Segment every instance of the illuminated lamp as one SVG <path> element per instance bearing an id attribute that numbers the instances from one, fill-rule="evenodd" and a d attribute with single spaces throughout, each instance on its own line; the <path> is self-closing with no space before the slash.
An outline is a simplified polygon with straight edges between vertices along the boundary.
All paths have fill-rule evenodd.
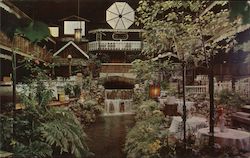
<path id="1" fill-rule="evenodd" d="M 81 28 L 77 28 L 76 30 L 75 28 L 75 37 L 74 35 L 75 41 L 80 42 L 81 40 L 82 33 L 82 29 Z"/>
<path id="2" fill-rule="evenodd" d="M 153 98 L 158 98 L 160 95 L 160 85 L 158 84 L 152 84 L 154 85 L 150 85 L 149 94 L 150 92 L 150 97 Z"/>

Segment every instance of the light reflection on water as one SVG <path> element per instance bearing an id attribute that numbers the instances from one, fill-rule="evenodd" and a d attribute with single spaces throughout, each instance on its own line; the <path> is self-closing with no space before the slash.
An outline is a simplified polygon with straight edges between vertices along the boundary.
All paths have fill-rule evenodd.
<path id="1" fill-rule="evenodd" d="M 95 153 L 95 158 L 123 158 L 126 156 L 125 155 L 122 150 L 123 150 L 124 146 L 125 140 L 126 135 L 130 129 L 134 126 L 135 121 L 134 120 L 134 115 L 113 115 L 115 116 L 101 117 L 99 118 L 96 123 L 95 123 L 89 127 L 86 128 L 85 131 L 90 139 L 91 139 L 88 144 L 90 151 Z"/>

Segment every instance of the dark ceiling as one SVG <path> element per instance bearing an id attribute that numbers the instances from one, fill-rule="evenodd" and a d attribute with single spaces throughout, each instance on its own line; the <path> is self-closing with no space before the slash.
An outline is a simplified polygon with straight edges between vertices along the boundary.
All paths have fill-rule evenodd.
<path id="1" fill-rule="evenodd" d="M 58 24 L 58 20 L 73 15 L 77 15 L 78 13 L 77 8 L 78 0 L 9 0 L 14 4 L 21 10 L 28 15 L 33 19 L 42 21 L 48 24 Z M 79 11 L 80 13 L 80 17 L 90 20 L 90 24 L 92 29 L 101 28 L 110 28 L 108 24 L 106 23 L 105 19 L 106 13 L 106 9 L 110 6 L 115 2 L 118 0 L 79 0 L 80 7 Z M 124 2 L 126 2 L 134 9 L 136 9 L 138 5 L 139 0 L 124 0 Z"/>

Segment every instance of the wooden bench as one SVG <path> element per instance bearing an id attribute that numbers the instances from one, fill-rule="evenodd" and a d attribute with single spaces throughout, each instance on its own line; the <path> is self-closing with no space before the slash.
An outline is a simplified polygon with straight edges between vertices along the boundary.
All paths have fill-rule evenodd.
<path id="1" fill-rule="evenodd" d="M 248 129 L 246 130 L 250 130 L 250 113 L 244 112 L 237 112 L 233 114 L 232 117 L 232 123 L 234 127 L 242 127 Z"/>
<path id="2" fill-rule="evenodd" d="M 241 110 L 243 112 L 250 113 L 250 105 L 246 105 L 242 107 Z"/>

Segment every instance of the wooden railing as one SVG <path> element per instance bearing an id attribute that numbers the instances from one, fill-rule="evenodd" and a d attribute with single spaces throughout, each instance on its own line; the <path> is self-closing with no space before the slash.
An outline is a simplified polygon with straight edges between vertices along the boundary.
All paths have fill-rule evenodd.
<path id="1" fill-rule="evenodd" d="M 47 62 L 51 62 L 52 58 L 52 54 L 48 53 L 46 49 L 42 48 L 39 46 L 35 44 L 33 44 L 24 38 L 20 36 L 15 36 L 12 42 L 4 33 L 0 32 L 0 44 L 2 48 L 7 50 L 10 51 L 15 50 L 18 54 L 31 57 L 36 58 L 40 60 L 47 61 Z"/>
<path id="2" fill-rule="evenodd" d="M 186 90 L 186 93 L 189 94 L 206 94 L 208 91 L 208 89 L 206 85 L 205 86 L 203 85 L 199 85 L 197 86 L 185 86 Z"/>
<path id="3" fill-rule="evenodd" d="M 105 50 L 120 51 L 141 51 L 142 49 L 142 42 L 140 41 L 92 41 L 94 42 L 89 42 L 89 51 Z"/>
<path id="4" fill-rule="evenodd" d="M 236 92 L 237 92 L 242 96 L 248 99 L 250 99 L 250 77 L 242 79 L 241 79 L 236 82 L 235 84 L 235 88 Z"/>
<path id="5" fill-rule="evenodd" d="M 101 67 L 101 73 L 129 73 L 129 71 L 132 67 L 132 64 L 126 63 L 105 63 L 107 64 L 102 64 Z"/>
<path id="6" fill-rule="evenodd" d="M 53 58 L 53 63 L 55 63 L 55 65 L 60 66 L 68 66 L 70 63 L 70 61 L 66 58 Z M 71 60 L 71 66 L 86 66 L 86 60 L 81 58 L 72 58 Z"/>
<path id="7" fill-rule="evenodd" d="M 226 81 L 220 82 L 220 81 L 214 84 L 214 89 L 216 93 L 219 93 L 223 90 L 227 90 L 232 91 L 232 82 L 230 81 Z"/>
<path id="8" fill-rule="evenodd" d="M 239 79 L 239 80 L 235 82 L 235 91 L 240 94 L 241 97 L 248 99 L 250 99 L 250 77 L 248 78 Z M 208 94 L 208 85 L 200 85 L 196 86 L 186 86 L 186 93 L 189 94 Z M 232 82 L 230 81 L 225 81 L 223 82 L 219 82 L 214 84 L 214 92 L 218 94 L 219 93 L 223 90 L 227 90 L 232 91 Z"/>

